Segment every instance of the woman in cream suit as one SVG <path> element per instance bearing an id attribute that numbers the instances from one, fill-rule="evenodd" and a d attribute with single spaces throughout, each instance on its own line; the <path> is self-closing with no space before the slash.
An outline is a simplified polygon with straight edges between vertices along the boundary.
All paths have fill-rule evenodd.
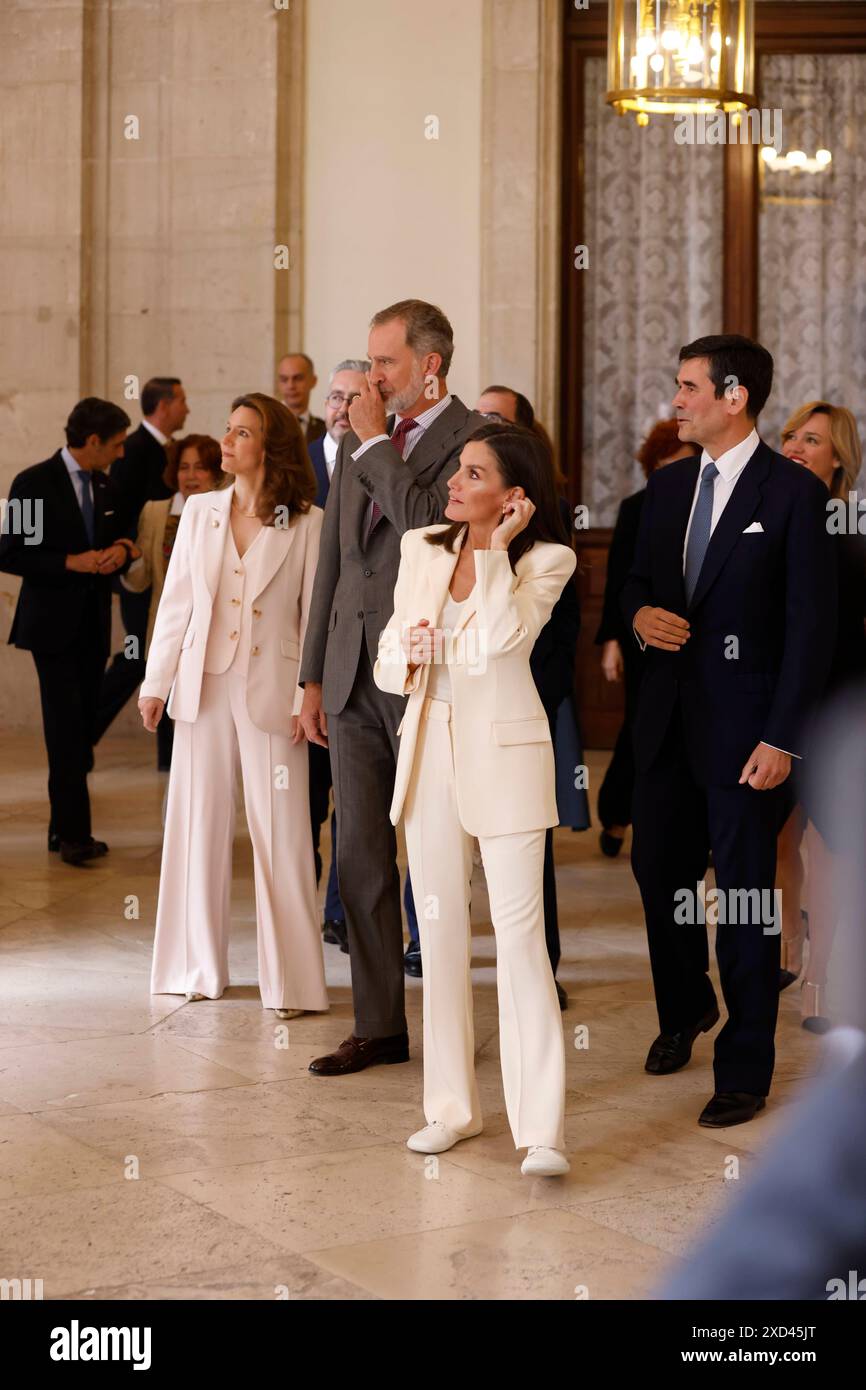
<path id="1" fill-rule="evenodd" d="M 410 871 L 419 909 L 424 999 L 424 1107 L 427 1126 L 407 1140 L 410 1149 L 437 1154 L 482 1130 L 474 1065 L 469 902 L 473 836 L 479 838 L 496 938 L 501 1060 L 507 1113 L 516 1148 L 528 1148 L 522 1172 L 548 1176 L 564 1173 L 564 1051 L 560 1010 L 545 945 L 542 890 L 545 831 L 558 823 L 553 755 L 549 725 L 530 670 L 530 653 L 577 561 L 566 541 L 547 457 L 536 436 L 513 425 L 488 424 L 463 447 L 459 470 L 449 481 L 448 523 L 404 533 L 393 616 L 381 635 L 374 679 L 383 690 L 407 695 L 390 820 L 404 816 Z"/>
<path id="2" fill-rule="evenodd" d="M 328 1008 L 317 916 L 315 873 L 309 820 L 307 750 L 297 716 L 303 695 L 297 677 L 318 553 L 322 511 L 310 505 L 317 489 L 300 428 L 288 408 L 261 393 L 236 398 L 222 446 L 222 467 L 235 481 L 223 490 L 190 497 L 184 505 L 156 619 L 139 704 L 146 729 L 154 730 L 166 703 L 175 723 L 151 984 L 153 993 L 185 993 L 188 999 L 219 998 L 227 984 L 235 774 L 239 761 L 255 865 L 259 977 L 262 1003 L 283 1018 Z"/>

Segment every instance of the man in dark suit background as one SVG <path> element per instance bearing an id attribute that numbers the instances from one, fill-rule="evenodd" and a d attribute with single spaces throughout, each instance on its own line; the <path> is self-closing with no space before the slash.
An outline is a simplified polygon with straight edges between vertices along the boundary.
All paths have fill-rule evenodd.
<path id="1" fill-rule="evenodd" d="M 602 647 L 601 669 L 608 682 L 624 681 L 624 717 L 608 767 L 598 793 L 598 811 L 601 822 L 600 847 L 607 857 L 616 857 L 620 852 L 631 817 L 634 781 L 633 723 L 643 659 L 631 632 L 627 630 L 621 610 L 621 593 L 633 563 L 645 495 L 645 487 L 622 500 L 608 553 L 603 609 L 594 644 Z M 676 419 L 658 420 L 642 442 L 636 456 L 647 478 L 657 468 L 661 468 L 678 459 L 694 456 L 694 445 L 679 440 L 679 428 Z"/>
<path id="2" fill-rule="evenodd" d="M 147 381 L 141 392 L 142 423 L 128 436 L 123 453 L 111 467 L 111 479 L 117 491 L 125 535 L 136 538 L 140 512 L 147 501 L 165 499 L 172 495 L 162 476 L 168 460 L 166 451 L 173 434 L 182 428 L 189 413 L 184 389 L 178 377 L 154 377 Z M 116 584 L 126 636 L 124 650 L 116 654 L 103 679 L 94 733 L 97 742 L 144 678 L 144 654 L 151 589 L 135 593 Z"/>
<path id="3" fill-rule="evenodd" d="M 330 747 L 338 822 L 338 875 L 347 922 L 352 971 L 355 1031 L 334 1054 L 314 1060 L 310 1069 L 321 1076 L 354 1072 L 376 1063 L 408 1060 L 399 879 L 396 861 L 396 835 L 389 817 L 404 700 L 380 691 L 372 679 L 380 634 L 391 616 L 403 532 L 440 521 L 447 501 L 447 479 L 456 471 L 462 446 L 484 420 L 448 392 L 446 380 L 453 353 L 453 330 L 442 310 L 418 300 L 405 300 L 373 316 L 369 339 L 370 375 L 349 410 L 351 428 L 342 439 L 326 508 L 318 566 L 298 680 L 306 688 L 301 720 L 309 741 Z"/>
<path id="4" fill-rule="evenodd" d="M 833 650 L 836 608 L 834 559 L 826 526 L 827 489 L 810 473 L 763 444 L 754 427 L 772 387 L 773 361 L 766 349 L 736 334 L 703 338 L 682 348 L 674 403 L 681 438 L 701 445 L 703 456 L 672 463 L 649 478 L 634 564 L 621 598 L 623 613 L 646 655 L 635 725 L 636 776 L 632 860 L 645 911 L 660 1033 L 650 1048 L 645 1070 L 660 1076 L 685 1066 L 698 1033 L 712 1028 L 720 1015 L 708 971 L 707 935 L 697 894 L 711 851 L 720 898 L 716 951 L 728 1019 L 715 1041 L 715 1092 L 700 1116 L 701 1125 L 718 1127 L 747 1122 L 763 1107 L 773 1073 L 780 956 L 780 916 L 772 911 L 777 835 L 790 809 L 791 759 L 802 755 L 803 724 L 826 679 Z"/>
<path id="5" fill-rule="evenodd" d="M 277 383 L 279 396 L 296 417 L 304 432 L 307 446 L 324 436 L 326 429 L 325 421 L 311 413 L 309 406 L 310 395 L 318 381 L 312 360 L 306 353 L 289 353 L 280 360 L 277 367 Z"/>
<path id="6" fill-rule="evenodd" d="M 93 729 L 99 689 L 109 650 L 112 576 L 124 571 L 140 552 L 125 534 L 124 517 L 108 469 L 122 454 L 129 418 L 120 407 L 98 398 L 87 398 L 77 403 L 66 423 L 67 445 L 47 460 L 23 471 L 14 479 L 9 498 L 31 507 L 41 519 L 41 536 L 33 545 L 6 519 L 0 539 L 0 570 L 20 576 L 23 581 L 8 642 L 33 653 L 39 680 L 49 771 L 48 789 L 51 808 L 48 849 L 59 850 L 64 861 L 79 867 L 107 852 L 107 845 L 92 838 L 87 774 L 92 766 Z"/>

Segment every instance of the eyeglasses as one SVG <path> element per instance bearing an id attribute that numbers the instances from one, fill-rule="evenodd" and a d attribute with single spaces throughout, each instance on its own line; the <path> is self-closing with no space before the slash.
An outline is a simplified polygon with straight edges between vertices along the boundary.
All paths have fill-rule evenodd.
<path id="1" fill-rule="evenodd" d="M 341 408 L 344 404 L 348 407 L 353 401 L 359 397 L 360 392 L 354 392 L 347 396 L 340 392 L 332 391 L 325 399 L 328 406 L 335 410 Z"/>
<path id="2" fill-rule="evenodd" d="M 511 423 L 508 419 L 498 412 L 492 411 L 494 412 L 480 412 L 485 420 L 492 422 L 507 424 Z"/>

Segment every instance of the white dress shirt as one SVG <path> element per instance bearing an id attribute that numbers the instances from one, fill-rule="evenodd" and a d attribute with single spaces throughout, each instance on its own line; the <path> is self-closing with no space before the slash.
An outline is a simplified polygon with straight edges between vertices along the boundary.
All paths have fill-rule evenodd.
<path id="1" fill-rule="evenodd" d="M 749 436 L 714 460 L 705 448 L 702 453 L 701 464 L 683 544 L 683 568 L 684 574 L 689 533 L 700 489 L 700 481 L 707 463 L 714 462 L 719 474 L 713 481 L 713 505 L 710 531 L 712 535 L 742 473 L 761 441 L 757 431 L 753 429 Z"/>
<path id="2" fill-rule="evenodd" d="M 332 439 L 330 434 L 326 432 L 323 441 L 323 451 L 328 477 L 332 479 L 335 466 L 338 449 L 338 442 Z"/>
<path id="3" fill-rule="evenodd" d="M 142 419 L 142 424 L 157 441 L 165 448 L 169 441 L 169 437 L 167 436 L 147 419 Z"/>
<path id="4" fill-rule="evenodd" d="M 84 480 L 81 476 L 82 471 L 87 472 L 87 470 L 82 470 L 79 464 L 71 454 L 66 446 L 62 446 L 61 453 L 64 463 L 70 475 L 80 509 L 84 516 L 83 496 Z M 92 497 L 92 481 L 90 482 Z"/>

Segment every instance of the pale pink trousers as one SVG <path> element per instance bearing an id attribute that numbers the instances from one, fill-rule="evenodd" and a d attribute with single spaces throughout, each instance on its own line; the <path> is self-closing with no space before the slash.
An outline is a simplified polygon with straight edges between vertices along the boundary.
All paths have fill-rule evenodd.
<path id="1" fill-rule="evenodd" d="M 424 1114 L 428 1123 L 439 1120 L 458 1133 L 471 1134 L 481 1130 L 482 1118 L 474 1065 L 474 1035 L 471 981 L 470 880 L 472 868 L 472 838 L 461 825 L 457 807 L 449 704 L 430 699 L 420 723 L 414 766 L 406 801 L 404 827 L 419 929 L 423 971 Z M 496 941 L 500 1055 L 506 1110 L 516 1149 L 536 1145 L 564 1149 L 565 1059 L 561 1015 L 545 941 L 542 892 L 545 830 L 479 838 Z"/>
<path id="2" fill-rule="evenodd" d="M 241 769 L 247 818 L 254 858 L 259 983 L 263 1008 L 328 1009 L 320 933 L 310 821 L 307 744 L 293 746 L 288 736 L 265 733 L 251 722 L 246 707 L 246 679 L 230 671 L 203 676 L 198 718 L 193 722 L 176 721 L 166 816 L 151 983 L 152 993 L 198 993 L 217 999 L 229 983 L 228 962 L 232 850 L 235 825 L 235 788 L 238 763 Z"/>

